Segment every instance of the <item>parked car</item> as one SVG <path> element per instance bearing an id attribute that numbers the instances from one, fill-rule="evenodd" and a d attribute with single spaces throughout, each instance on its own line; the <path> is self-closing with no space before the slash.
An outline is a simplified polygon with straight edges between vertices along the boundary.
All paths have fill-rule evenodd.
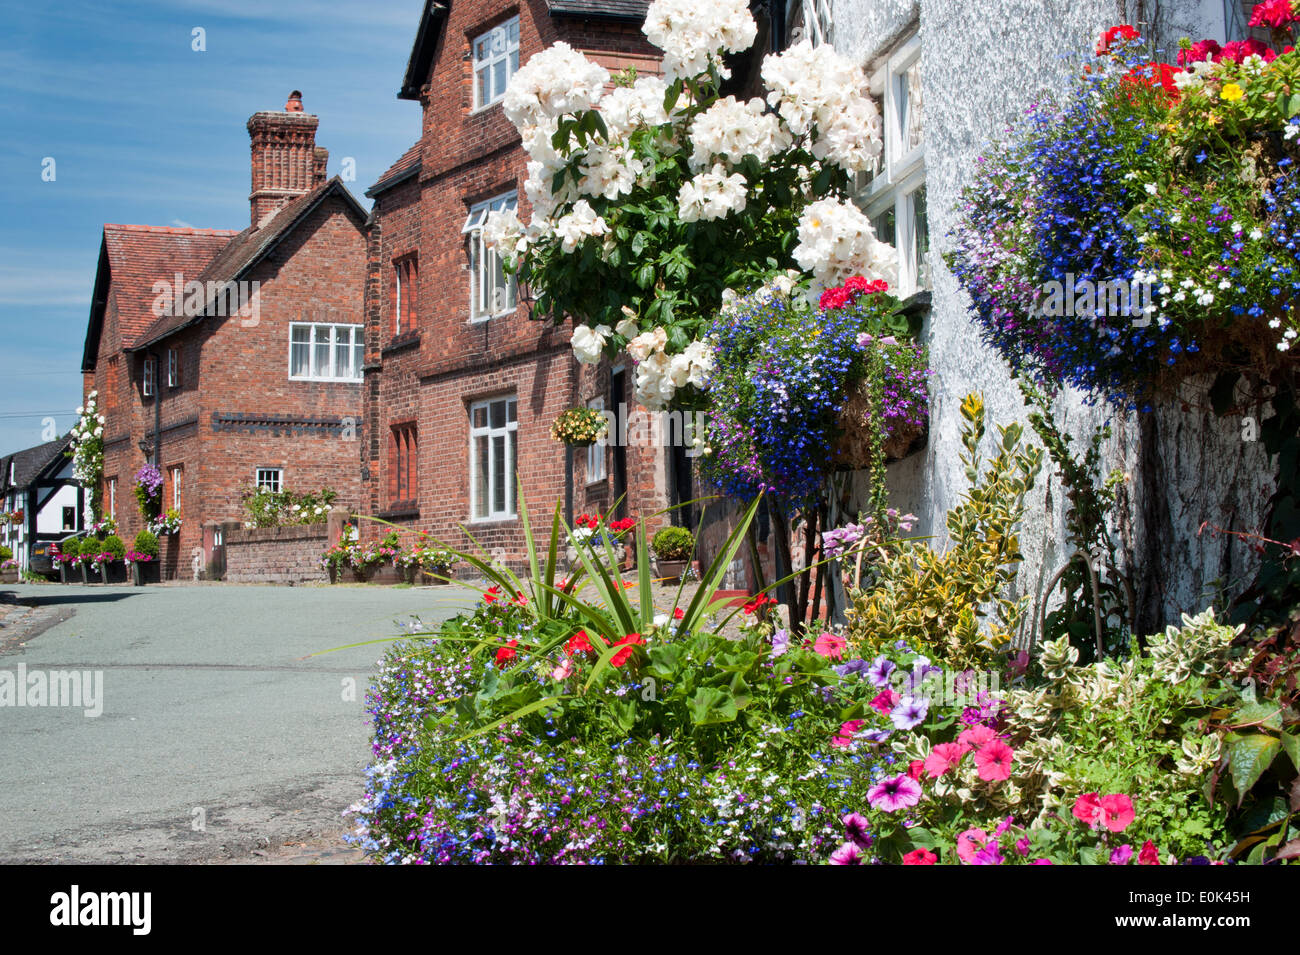
<path id="1" fill-rule="evenodd" d="M 56 543 L 60 545 L 60 551 L 64 550 L 62 546 L 66 541 L 84 536 L 78 532 L 67 536 L 58 541 L 37 541 L 32 545 L 29 557 L 29 568 L 31 572 L 53 577 L 58 577 L 59 569 L 51 559 L 51 547 Z"/>

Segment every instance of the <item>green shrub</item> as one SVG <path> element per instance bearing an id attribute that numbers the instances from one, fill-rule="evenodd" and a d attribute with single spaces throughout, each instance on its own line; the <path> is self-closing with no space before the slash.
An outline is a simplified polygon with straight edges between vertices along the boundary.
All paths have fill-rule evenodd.
<path id="1" fill-rule="evenodd" d="M 74 537 L 59 543 L 59 550 L 62 555 L 69 557 L 78 556 L 81 552 L 82 539 Z"/>
<path id="2" fill-rule="evenodd" d="M 13 553 L 10 547 L 6 545 L 0 545 L 0 561 L 8 560 L 13 557 Z"/>
<path id="3" fill-rule="evenodd" d="M 693 557 L 695 540 L 693 535 L 687 528 L 674 526 L 660 529 L 653 537 L 651 546 L 659 560 L 689 560 Z"/>
<path id="4" fill-rule="evenodd" d="M 114 560 L 121 560 L 125 558 L 126 549 L 120 537 L 114 534 L 104 539 L 99 547 L 99 552 L 112 554 Z"/>
<path id="5" fill-rule="evenodd" d="M 135 552 L 148 555 L 156 559 L 159 554 L 159 544 L 158 537 L 153 533 L 147 530 L 142 530 L 135 536 L 133 549 Z"/>

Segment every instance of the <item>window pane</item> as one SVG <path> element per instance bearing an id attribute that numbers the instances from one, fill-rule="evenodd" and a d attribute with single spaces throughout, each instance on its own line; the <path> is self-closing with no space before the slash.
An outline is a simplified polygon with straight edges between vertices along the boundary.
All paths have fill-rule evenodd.
<path id="1" fill-rule="evenodd" d="M 475 483 L 476 517 L 484 517 L 488 516 L 489 500 L 488 492 L 490 468 L 488 439 L 484 436 L 475 439 L 476 458 L 474 479 Z"/>
<path id="2" fill-rule="evenodd" d="M 928 211 L 925 185 L 911 193 L 913 217 L 915 259 L 917 270 L 917 284 L 919 288 L 931 288 L 926 255 L 930 248 L 928 229 Z"/>
<path id="3" fill-rule="evenodd" d="M 505 435 L 493 435 L 491 439 L 492 445 L 492 513 L 503 513 L 506 509 L 505 491 L 506 487 L 506 473 L 507 469 Z"/>
<path id="4" fill-rule="evenodd" d="M 919 60 L 905 70 L 899 81 L 899 96 L 901 141 L 900 156 L 923 144 L 923 104 Z"/>
<path id="5" fill-rule="evenodd" d="M 309 344 L 295 341 L 291 347 L 291 359 L 290 374 L 295 377 L 308 377 L 310 373 L 310 363 Z"/>
<path id="6" fill-rule="evenodd" d="M 486 406 L 480 405 L 473 408 L 473 427 L 478 428 L 484 428 L 487 424 L 487 411 Z"/>
<path id="7" fill-rule="evenodd" d="M 517 432 L 513 430 L 508 433 L 508 441 L 509 451 L 506 496 L 507 501 L 506 512 L 512 514 L 516 512 L 514 496 L 516 491 L 517 448 Z"/>
<path id="8" fill-rule="evenodd" d="M 493 66 L 493 99 L 504 95 L 507 81 L 507 64 L 504 59 L 496 62 Z"/>
<path id="9" fill-rule="evenodd" d="M 893 246 L 896 242 L 896 216 L 894 207 L 892 205 L 881 214 L 871 219 L 871 223 L 878 239 Z"/>
<path id="10" fill-rule="evenodd" d="M 353 345 L 353 377 L 359 379 L 363 377 L 364 344 L 359 333 Z"/>
<path id="11" fill-rule="evenodd" d="M 314 349 L 314 377 L 332 377 L 331 351 L 331 327 L 318 325 L 313 327 Z"/>
<path id="12" fill-rule="evenodd" d="M 507 411 L 507 422 L 515 422 L 517 419 L 517 399 L 511 398 L 506 401 Z"/>
<path id="13" fill-rule="evenodd" d="M 490 69 L 486 66 L 477 71 L 477 98 L 479 107 L 487 105 L 491 102 L 490 90 L 489 86 L 490 80 Z"/>
<path id="14" fill-rule="evenodd" d="M 506 421 L 506 401 L 496 401 L 491 403 L 490 408 L 490 415 L 491 427 L 495 429 L 504 428 Z"/>

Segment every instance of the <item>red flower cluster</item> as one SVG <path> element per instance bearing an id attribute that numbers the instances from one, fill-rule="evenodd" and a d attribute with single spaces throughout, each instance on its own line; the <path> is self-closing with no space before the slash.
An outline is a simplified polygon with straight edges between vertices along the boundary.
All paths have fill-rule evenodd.
<path id="1" fill-rule="evenodd" d="M 1096 47 L 1095 52 L 1098 57 L 1112 53 L 1117 46 L 1139 39 L 1141 35 L 1131 25 L 1121 24 L 1110 28 L 1103 34 Z"/>
<path id="2" fill-rule="evenodd" d="M 645 639 L 637 633 L 631 633 L 620 640 L 613 646 L 621 646 L 626 648 L 614 654 L 610 662 L 615 667 L 621 667 L 635 652 L 634 647 L 638 645 L 645 645 Z"/>
<path id="3" fill-rule="evenodd" d="M 933 865 L 937 864 L 937 855 L 929 850 L 922 848 L 918 848 L 904 855 L 902 862 L 903 865 Z"/>
<path id="4" fill-rule="evenodd" d="M 564 651 L 567 655 L 571 656 L 578 652 L 586 652 L 593 655 L 597 652 L 595 648 L 591 643 L 585 631 L 580 630 L 571 637 L 566 643 Z"/>
<path id="5" fill-rule="evenodd" d="M 842 308 L 854 302 L 861 295 L 887 291 L 889 287 L 887 282 L 880 280 L 868 281 L 864 276 L 855 276 L 849 278 L 843 286 L 826 289 L 819 298 L 819 309 L 826 310 Z"/>
<path id="6" fill-rule="evenodd" d="M 511 640 L 505 645 L 498 649 L 496 656 L 496 665 L 503 670 L 517 655 L 516 648 L 518 645 L 518 640 Z"/>
<path id="7" fill-rule="evenodd" d="M 609 527 L 613 532 L 621 533 L 635 528 L 637 523 L 636 519 L 632 518 L 621 519 L 609 523 Z"/>
<path id="8" fill-rule="evenodd" d="M 748 602 L 743 605 L 742 612 L 747 615 L 752 615 L 766 606 L 770 604 L 777 604 L 776 600 L 764 594 L 761 594 L 754 597 Z"/>
<path id="9" fill-rule="evenodd" d="M 599 515 L 591 515 L 584 513 L 578 516 L 575 520 L 575 526 L 586 527 L 592 530 L 596 530 L 600 524 L 600 519 Z"/>
<path id="10" fill-rule="evenodd" d="M 1293 8 L 1291 0 L 1267 0 L 1254 6 L 1248 25 L 1252 27 L 1266 26 L 1273 29 L 1283 29 L 1289 24 L 1300 21 Z"/>
<path id="11" fill-rule="evenodd" d="M 1206 39 L 1194 44 L 1189 48 L 1178 52 L 1177 61 L 1180 66 L 1189 67 L 1195 63 L 1215 58 L 1222 52 L 1222 48 L 1216 40 Z"/>
<path id="12" fill-rule="evenodd" d="M 1181 92 L 1174 81 L 1174 77 L 1180 71 L 1171 64 L 1152 62 L 1133 68 L 1122 78 L 1125 83 L 1145 85 L 1153 89 L 1160 89 L 1172 99 L 1176 100 L 1180 98 Z"/>
<path id="13" fill-rule="evenodd" d="M 1249 38 L 1242 41 L 1234 41 L 1224 44 L 1219 53 L 1215 58 L 1218 61 L 1228 60 L 1240 64 L 1247 56 L 1258 55 L 1268 63 L 1277 58 L 1277 53 L 1267 45 L 1254 38 Z"/>

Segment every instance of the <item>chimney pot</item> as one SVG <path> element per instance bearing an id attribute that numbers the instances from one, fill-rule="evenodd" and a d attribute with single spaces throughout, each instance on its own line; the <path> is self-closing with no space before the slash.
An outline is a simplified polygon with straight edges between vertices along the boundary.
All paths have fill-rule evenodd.
<path id="1" fill-rule="evenodd" d="M 303 112 L 302 95 L 300 91 L 295 90 L 290 93 L 284 108 L 284 112 Z"/>

